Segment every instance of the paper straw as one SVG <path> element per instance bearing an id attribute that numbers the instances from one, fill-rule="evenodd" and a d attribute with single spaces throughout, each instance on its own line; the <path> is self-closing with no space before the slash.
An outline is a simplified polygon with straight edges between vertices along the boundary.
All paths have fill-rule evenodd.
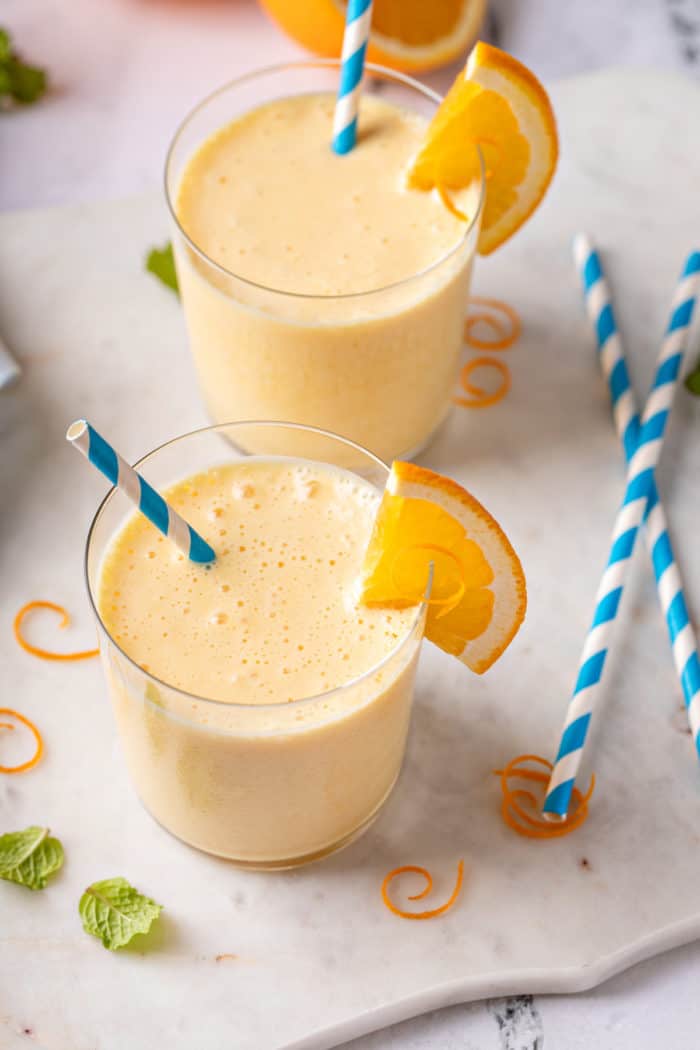
<path id="1" fill-rule="evenodd" d="M 671 316 L 658 360 L 654 382 L 642 417 L 637 446 L 633 452 L 628 466 L 626 491 L 615 522 L 609 559 L 598 590 L 593 621 L 585 642 L 556 760 L 548 786 L 543 812 L 555 818 L 564 818 L 567 813 L 593 710 L 600 694 L 603 670 L 637 533 L 643 518 L 662 445 L 665 428 L 677 382 L 688 328 L 692 316 L 700 271 L 700 253 L 693 253 L 688 258 L 673 299 Z"/>
<path id="2" fill-rule="evenodd" d="M 674 554 L 663 505 L 660 499 L 655 481 L 652 481 L 645 514 L 645 536 L 652 563 L 659 600 L 667 627 L 675 665 L 686 705 L 689 725 L 696 748 L 700 757 L 700 662 L 696 635 L 688 613 L 680 570 Z M 582 279 L 587 311 L 598 341 L 599 361 L 608 385 L 615 423 L 628 463 L 636 449 L 641 425 L 627 367 L 624 349 L 614 315 L 610 292 L 597 251 L 583 233 L 574 238 L 574 258 Z"/>
<path id="3" fill-rule="evenodd" d="M 335 109 L 333 128 L 333 150 L 340 155 L 348 153 L 354 148 L 357 130 L 357 119 L 366 51 L 370 28 L 372 11 L 372 0 L 348 0 L 344 35 L 341 56 L 340 80 Z"/>
<path id="4" fill-rule="evenodd" d="M 10 386 L 20 377 L 21 373 L 20 367 L 17 363 L 7 347 L 0 338 L 0 389 Z"/>
<path id="5" fill-rule="evenodd" d="M 138 473 L 84 420 L 78 420 L 71 424 L 66 433 L 67 440 L 82 452 L 88 460 L 100 470 L 139 510 L 193 562 L 205 564 L 213 562 L 216 557 L 214 550 L 149 484 L 142 476 Z"/>

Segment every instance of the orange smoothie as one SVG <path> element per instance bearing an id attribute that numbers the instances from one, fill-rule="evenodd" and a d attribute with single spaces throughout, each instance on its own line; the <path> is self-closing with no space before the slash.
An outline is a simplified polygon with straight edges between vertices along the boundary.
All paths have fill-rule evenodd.
<path id="1" fill-rule="evenodd" d="M 177 267 L 192 351 L 208 412 L 216 423 L 244 419 L 290 420 L 327 428 L 364 445 L 385 460 L 419 449 L 448 412 L 458 367 L 470 274 L 479 222 L 470 227 L 450 213 L 436 193 L 407 189 L 406 173 L 423 140 L 427 124 L 422 116 L 376 96 L 363 97 L 357 146 L 341 158 L 330 149 L 334 96 L 313 92 L 270 100 L 209 135 L 189 157 L 172 197 L 180 235 L 175 237 Z M 473 217 L 478 214 L 480 189 L 459 194 L 459 206 Z"/>
<path id="2" fill-rule="evenodd" d="M 169 502 L 216 546 L 217 560 L 208 568 L 190 562 L 143 517 L 135 513 L 113 538 L 104 555 L 99 576 L 98 605 L 101 619 L 116 647 L 102 648 L 127 764 L 143 803 L 161 824 L 192 845 L 249 865 L 278 866 L 324 854 L 351 838 L 373 818 L 396 780 L 403 756 L 410 712 L 414 672 L 423 628 L 420 609 L 367 609 L 358 604 L 358 581 L 379 498 L 375 488 L 352 473 L 311 461 L 252 457 L 191 476 L 164 493 Z"/>

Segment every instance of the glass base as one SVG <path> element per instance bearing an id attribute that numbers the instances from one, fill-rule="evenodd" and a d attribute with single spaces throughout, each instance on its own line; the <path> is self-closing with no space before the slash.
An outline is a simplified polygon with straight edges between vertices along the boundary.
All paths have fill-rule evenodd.
<path id="1" fill-rule="evenodd" d="M 453 405 L 450 401 L 442 415 L 424 439 L 411 448 L 403 451 L 386 461 L 381 460 L 378 454 L 371 449 L 366 449 L 370 454 L 378 458 L 389 467 L 393 460 L 412 461 L 420 455 L 430 446 L 447 422 L 452 412 Z M 223 440 L 229 442 L 235 448 L 251 454 L 274 455 L 285 454 L 278 448 L 273 450 L 267 449 L 257 452 L 239 441 L 234 441 L 226 433 L 222 434 Z M 226 423 L 218 423 L 206 402 L 204 406 L 207 419 L 212 427 L 225 427 L 229 425 L 235 426 L 237 421 L 230 421 Z M 353 463 L 340 463 L 336 464 L 353 470 Z M 343 440 L 355 441 L 363 448 L 362 442 L 354 438 L 348 438 Z M 313 456 L 307 456 L 305 452 L 300 452 L 301 458 L 313 458 Z M 312 424 L 305 423 L 300 426 L 312 426 Z M 255 423 L 251 423 L 251 430 L 255 427 Z M 284 421 L 280 425 L 285 426 Z M 239 420 L 238 425 L 242 425 Z"/>
<path id="2" fill-rule="evenodd" d="M 424 440 L 414 447 L 393 458 L 402 461 L 412 461 L 424 452 L 431 445 L 447 422 L 452 412 L 453 406 L 451 402 L 443 415 Z"/>
<path id="3" fill-rule="evenodd" d="M 293 857 L 271 860 L 247 860 L 214 850 L 183 838 L 156 818 L 141 798 L 141 803 L 148 814 L 162 829 L 187 846 L 229 862 L 233 866 L 242 870 L 257 871 L 283 871 L 303 866 L 323 859 L 349 846 L 362 836 L 376 820 L 396 785 L 398 778 L 398 772 L 388 790 L 368 817 L 353 830 L 334 842 L 313 851 Z"/>

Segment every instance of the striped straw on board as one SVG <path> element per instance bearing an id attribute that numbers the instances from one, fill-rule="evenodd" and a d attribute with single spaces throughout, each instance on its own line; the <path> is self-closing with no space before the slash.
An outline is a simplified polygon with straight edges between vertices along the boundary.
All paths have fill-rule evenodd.
<path id="1" fill-rule="evenodd" d="M 357 131 L 357 119 L 366 51 L 370 28 L 372 12 L 372 0 L 348 0 L 344 36 L 342 46 L 340 79 L 334 115 L 333 132 L 333 150 L 340 155 L 348 153 L 354 148 Z"/>
<path id="2" fill-rule="evenodd" d="M 157 493 L 143 477 L 139 474 L 84 420 L 77 420 L 67 429 L 66 438 L 73 445 L 117 487 L 122 491 L 139 510 L 193 562 L 207 564 L 215 560 L 216 554 L 209 544 Z"/>
<path id="3" fill-rule="evenodd" d="M 543 813 L 555 819 L 566 817 L 593 710 L 599 697 L 604 666 L 637 533 L 643 519 L 662 445 L 665 428 L 677 382 L 687 333 L 692 316 L 700 271 L 700 253 L 693 253 L 688 258 L 672 301 L 671 316 L 663 342 L 652 387 L 642 418 L 637 445 L 630 458 L 625 494 L 615 522 L 609 559 L 597 593 L 594 617 L 585 642 L 559 748 L 545 798 Z"/>
<path id="4" fill-rule="evenodd" d="M 652 481 L 645 514 L 645 535 L 651 558 L 659 600 L 666 623 L 676 669 L 685 701 L 690 730 L 700 757 L 700 664 L 697 639 L 687 608 L 680 571 L 674 554 L 663 505 L 660 499 L 655 481 Z M 615 423 L 628 463 L 636 449 L 639 439 L 640 421 L 633 391 L 631 387 L 624 349 L 614 315 L 610 292 L 598 253 L 585 235 L 580 233 L 574 240 L 573 248 L 574 258 L 583 283 L 586 307 L 597 338 L 600 364 L 608 385 Z"/>

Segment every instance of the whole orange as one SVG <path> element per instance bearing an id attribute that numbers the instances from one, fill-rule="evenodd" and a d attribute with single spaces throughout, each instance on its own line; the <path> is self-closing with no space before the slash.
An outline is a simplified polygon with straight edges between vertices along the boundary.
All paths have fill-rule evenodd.
<path id="1" fill-rule="evenodd" d="M 445 65 L 464 52 L 476 37 L 485 13 L 486 0 L 374 0 L 370 41 L 367 53 L 367 60 L 406 72 L 423 72 Z M 276 23 L 295 41 L 315 54 L 325 57 L 338 57 L 341 51 L 346 5 L 340 0 L 259 0 L 262 6 Z"/>

